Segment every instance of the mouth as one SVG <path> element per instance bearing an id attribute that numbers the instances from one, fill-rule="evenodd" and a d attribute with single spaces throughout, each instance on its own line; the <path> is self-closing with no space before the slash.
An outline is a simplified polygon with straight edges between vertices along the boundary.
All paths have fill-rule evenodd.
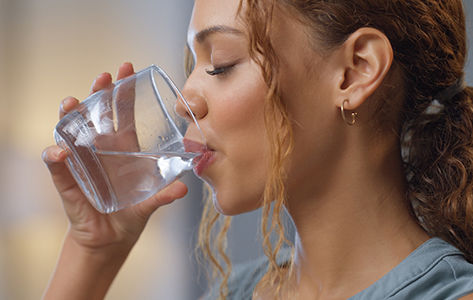
<path id="1" fill-rule="evenodd" d="M 183 141 L 184 147 L 186 152 L 200 153 L 201 154 L 194 158 L 193 162 L 194 166 L 193 170 L 197 176 L 201 176 L 201 175 L 206 168 L 212 164 L 215 159 L 215 150 L 208 146 L 192 140 L 184 139 Z"/>

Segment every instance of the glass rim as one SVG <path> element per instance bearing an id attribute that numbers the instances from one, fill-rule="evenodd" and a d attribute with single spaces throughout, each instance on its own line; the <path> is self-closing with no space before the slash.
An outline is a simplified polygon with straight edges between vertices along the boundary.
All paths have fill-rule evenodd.
<path id="1" fill-rule="evenodd" d="M 182 102 L 185 106 L 197 128 L 200 133 L 203 143 L 207 142 L 206 141 L 205 137 L 195 115 L 191 109 L 187 101 L 183 96 L 181 92 L 177 86 L 174 82 L 164 70 L 160 67 L 154 64 L 153 64 L 137 72 L 133 76 L 138 76 L 145 73 L 150 72 L 155 72 L 159 74 L 165 81 L 171 89 L 178 99 L 176 100 Z M 151 76 L 152 85 L 155 93 L 159 93 L 155 80 L 153 76 Z M 124 78 L 120 80 L 115 82 L 115 86 L 119 85 L 121 81 L 128 78 Z"/>

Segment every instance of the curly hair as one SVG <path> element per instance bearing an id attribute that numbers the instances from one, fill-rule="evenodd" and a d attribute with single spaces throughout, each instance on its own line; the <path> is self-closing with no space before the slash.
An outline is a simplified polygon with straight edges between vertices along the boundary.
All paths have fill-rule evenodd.
<path id="1" fill-rule="evenodd" d="M 240 13 L 249 28 L 249 54 L 259 65 L 268 88 L 265 104 L 265 122 L 271 147 L 271 163 L 264 196 L 262 227 L 265 252 L 271 264 L 263 281 L 269 283 L 280 282 L 282 274 L 276 262 L 276 255 L 284 240 L 284 230 L 279 217 L 285 201 L 285 173 L 283 166 L 293 147 L 293 137 L 291 124 L 285 104 L 280 97 L 278 80 L 279 61 L 270 39 L 271 26 L 274 9 L 279 6 L 290 12 L 305 25 L 316 49 L 328 51 L 342 45 L 350 35 L 360 28 L 369 27 L 377 29 L 384 33 L 390 41 L 394 52 L 394 67 L 400 70 L 401 82 L 387 82 L 403 87 L 403 95 L 398 103 L 393 104 L 384 99 L 379 100 L 379 110 L 376 118 L 399 135 L 403 151 L 404 166 L 408 185 L 407 196 L 420 225 L 432 236 L 438 236 L 460 249 L 468 261 L 473 262 L 473 91 L 469 86 L 440 104 L 435 96 L 464 77 L 464 67 L 466 59 L 466 35 L 464 9 L 461 0 L 350 0 L 240 0 Z M 276 245 L 270 245 L 269 236 L 275 232 L 280 238 Z M 269 218 L 271 201 L 275 203 L 270 225 L 266 224 Z M 222 298 L 225 289 L 222 284 Z M 436 104 L 438 109 L 431 110 Z"/>

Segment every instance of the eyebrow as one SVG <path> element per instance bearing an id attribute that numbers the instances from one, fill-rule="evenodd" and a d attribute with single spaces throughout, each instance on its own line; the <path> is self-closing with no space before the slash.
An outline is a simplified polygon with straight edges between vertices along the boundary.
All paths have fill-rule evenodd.
<path id="1" fill-rule="evenodd" d="M 206 28 L 200 31 L 195 35 L 195 39 L 198 43 L 202 43 L 211 35 L 217 33 L 225 33 L 239 35 L 243 35 L 243 32 L 235 28 L 223 25 L 217 25 Z"/>

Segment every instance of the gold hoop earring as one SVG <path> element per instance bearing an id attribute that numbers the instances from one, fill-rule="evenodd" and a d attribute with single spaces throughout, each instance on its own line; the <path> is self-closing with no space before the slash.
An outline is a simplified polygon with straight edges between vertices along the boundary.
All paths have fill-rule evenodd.
<path id="1" fill-rule="evenodd" d="M 348 121 L 345 115 L 345 107 L 344 109 L 345 103 L 347 103 L 350 101 L 347 99 L 345 99 L 342 104 L 341 109 L 341 114 L 342 118 L 347 125 L 352 126 L 356 123 L 356 119 L 358 115 L 356 112 L 352 112 L 351 115 L 352 120 L 350 121 Z"/>

